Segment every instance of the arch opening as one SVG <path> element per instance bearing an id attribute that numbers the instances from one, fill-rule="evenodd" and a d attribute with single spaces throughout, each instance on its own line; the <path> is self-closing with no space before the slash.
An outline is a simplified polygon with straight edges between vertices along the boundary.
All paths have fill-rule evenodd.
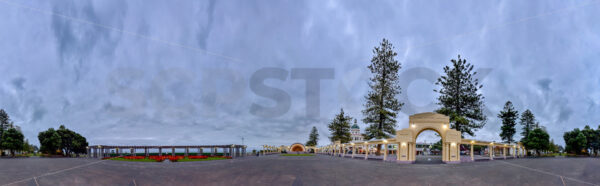
<path id="1" fill-rule="evenodd" d="M 294 144 L 289 148 L 290 152 L 305 152 L 306 150 L 305 146 L 299 143 L 296 143 Z"/>
<path id="2" fill-rule="evenodd" d="M 434 129 L 423 129 L 416 135 L 415 142 L 415 163 L 422 164 L 439 164 L 443 163 L 442 155 L 443 151 L 443 141 L 442 137 L 440 133 Z"/>
<path id="3" fill-rule="evenodd" d="M 298 146 L 294 146 L 291 150 L 293 152 L 303 151 L 302 147 Z"/>

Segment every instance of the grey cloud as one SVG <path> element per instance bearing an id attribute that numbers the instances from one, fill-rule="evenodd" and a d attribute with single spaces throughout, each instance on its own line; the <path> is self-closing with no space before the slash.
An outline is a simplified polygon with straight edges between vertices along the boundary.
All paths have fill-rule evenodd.
<path id="1" fill-rule="evenodd" d="M 543 78 L 545 79 L 541 79 L 537 81 L 537 85 L 543 90 L 545 91 L 549 91 L 551 90 L 550 85 L 552 82 L 552 80 L 547 78 Z"/>
<path id="2" fill-rule="evenodd" d="M 27 80 L 21 77 L 18 78 L 16 78 L 11 81 L 12 85 L 17 89 L 19 90 L 23 90 L 24 88 L 24 84 L 26 81 Z"/>
<path id="3" fill-rule="evenodd" d="M 62 4 L 55 4 L 51 10 L 67 17 L 53 16 L 51 26 L 57 45 L 56 49 L 60 57 L 59 64 L 65 68 L 66 72 L 72 72 L 74 81 L 77 82 L 92 70 L 92 66 L 89 62 L 92 58 L 97 57 L 105 59 L 107 63 L 110 63 L 111 56 L 113 55 L 115 47 L 119 43 L 120 35 L 112 30 L 106 28 L 114 28 L 118 29 L 123 28 L 123 23 L 121 17 L 125 15 L 127 9 L 126 2 L 116 5 L 120 8 L 113 9 L 109 12 L 100 13 L 90 1 L 72 1 Z"/>
<path id="4" fill-rule="evenodd" d="M 35 108 L 32 115 L 32 122 L 34 122 L 42 120 L 47 111 L 45 109 L 41 108 Z"/>
<path id="5" fill-rule="evenodd" d="M 215 0 L 209 0 L 207 5 L 206 10 L 202 10 L 198 11 L 203 14 L 199 15 L 198 18 L 205 19 L 206 19 L 206 21 L 202 21 L 198 23 L 200 28 L 197 38 L 199 47 L 205 49 L 207 48 L 207 39 L 209 39 L 209 35 L 212 28 L 213 18 L 215 10 L 215 6 L 216 2 Z M 206 14 L 205 16 L 204 14 L 205 12 Z"/>

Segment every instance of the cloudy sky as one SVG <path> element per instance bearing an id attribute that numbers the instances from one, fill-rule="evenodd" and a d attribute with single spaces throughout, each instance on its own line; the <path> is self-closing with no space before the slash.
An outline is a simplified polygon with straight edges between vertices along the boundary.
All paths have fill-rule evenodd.
<path id="1" fill-rule="evenodd" d="M 600 1 L 463 1 L 459 3 L 444 1 L 248 1 L 181 1 L 115 0 L 31 1 L 1 0 L 0 8 L 0 108 L 5 109 L 31 142 L 38 145 L 37 132 L 62 124 L 84 135 L 91 144 L 220 144 L 243 143 L 255 147 L 263 144 L 286 145 L 295 142 L 305 142 L 311 127 L 316 125 L 321 135 L 320 145 L 328 143 L 327 123 L 340 108 L 359 120 L 359 125 L 363 128 L 361 109 L 367 90 L 368 68 L 373 48 L 385 37 L 393 43 L 401 64 L 402 94 L 397 97 L 406 104 L 398 117 L 398 128 L 407 127 L 408 115 L 435 110 L 436 86 L 430 82 L 442 73 L 442 68 L 459 54 L 473 64 L 480 73 L 488 118 L 487 125 L 476 133 L 475 139 L 500 141 L 499 135 L 500 121 L 496 116 L 506 101 L 511 100 L 519 111 L 531 110 L 557 143 L 564 144 L 562 137 L 564 131 L 589 124 L 596 128 L 600 122 L 600 40 Z M 307 108 L 306 80 L 294 76 L 294 71 L 307 70 L 306 76 L 332 75 L 320 80 L 320 90 L 310 89 L 308 94 L 320 96 L 320 101 Z M 270 108 L 280 104 L 276 112 L 253 112 L 256 106 Z M 254 77 L 269 77 L 263 82 L 267 88 L 252 83 Z M 276 97 L 267 93 L 275 92 L 267 87 L 280 90 Z"/>

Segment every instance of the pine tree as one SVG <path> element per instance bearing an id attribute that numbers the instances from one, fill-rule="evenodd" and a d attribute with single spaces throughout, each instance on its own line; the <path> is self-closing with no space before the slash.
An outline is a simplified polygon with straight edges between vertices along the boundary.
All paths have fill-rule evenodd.
<path id="1" fill-rule="evenodd" d="M 314 125 L 309 136 L 309 140 L 306 142 L 306 146 L 317 146 L 318 141 L 318 137 L 319 135 L 316 127 Z"/>
<path id="2" fill-rule="evenodd" d="M 483 113 L 483 109 L 484 105 L 483 101 L 484 97 L 480 93 L 476 92 L 483 87 L 479 84 L 479 80 L 472 77 L 477 73 L 472 71 L 474 66 L 466 61 L 466 59 L 461 59 L 459 54 L 458 60 L 451 59 L 452 66 L 445 66 L 444 69 L 445 75 L 444 75 L 437 79 L 436 85 L 442 85 L 441 89 L 435 91 L 439 93 L 438 102 L 441 108 L 437 110 L 438 113 L 446 115 L 450 117 L 451 128 L 455 129 L 461 132 L 462 135 L 467 134 L 474 137 L 474 131 L 480 129 L 485 125 L 487 118 Z"/>
<path id="3" fill-rule="evenodd" d="M 368 67 L 373 75 L 368 84 L 371 89 L 366 97 L 365 109 L 362 111 L 365 116 L 363 122 L 370 125 L 365 130 L 365 137 L 367 140 L 374 139 L 382 139 L 389 138 L 391 134 L 395 136 L 396 117 L 403 104 L 396 99 L 396 95 L 401 94 L 401 87 L 399 86 L 398 73 L 399 69 L 401 69 L 401 65 L 394 57 L 398 54 L 393 51 L 393 46 L 387 39 L 383 39 L 379 47 L 375 47 L 373 51 L 374 55 L 371 60 L 371 63 Z M 377 145 L 377 154 L 379 154 L 382 145 Z"/>
<path id="4" fill-rule="evenodd" d="M 505 104 L 504 108 L 498 115 L 498 116 L 502 121 L 501 131 L 500 136 L 504 142 L 511 143 L 513 142 L 513 137 L 516 132 L 515 125 L 516 127 L 516 121 L 519 115 L 517 110 L 515 110 L 512 104 L 512 102 L 508 101 Z"/>
<path id="5" fill-rule="evenodd" d="M 336 115 L 332 122 L 328 125 L 329 130 L 331 133 L 330 140 L 333 142 L 338 141 L 338 139 L 342 143 L 346 143 L 350 141 L 351 141 L 350 125 L 350 121 L 353 119 L 349 116 L 345 115 L 345 114 L 342 108 L 340 112 L 338 115 Z"/>
<path id="6" fill-rule="evenodd" d="M 540 125 L 535 121 L 535 117 L 533 113 L 528 109 L 521 114 L 520 123 L 522 126 L 522 130 L 521 134 L 523 137 L 523 139 L 527 138 L 527 137 L 531 131 L 535 129 L 537 125 Z"/>
<path id="7" fill-rule="evenodd" d="M 0 109 L 0 152 L 2 152 L 5 148 L 2 144 L 3 138 L 4 132 L 5 134 L 5 129 L 8 129 L 8 125 L 11 123 L 10 119 L 8 115 L 5 111 L 6 110 Z"/>
<path id="8" fill-rule="evenodd" d="M 1 138 L 4 132 L 4 129 L 9 125 L 10 121 L 10 119 L 8 115 L 5 111 L 6 110 L 0 109 L 0 145 L 1 143 Z"/>

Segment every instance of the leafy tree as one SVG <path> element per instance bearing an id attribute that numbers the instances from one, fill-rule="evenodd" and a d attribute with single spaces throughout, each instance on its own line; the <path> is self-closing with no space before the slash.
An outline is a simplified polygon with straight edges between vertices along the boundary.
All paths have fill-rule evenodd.
<path id="1" fill-rule="evenodd" d="M 394 57 L 398 55 L 393 50 L 393 46 L 387 39 L 383 39 L 379 46 L 375 47 L 373 51 L 374 55 L 368 68 L 373 75 L 370 79 L 368 83 L 371 90 L 368 93 L 365 98 L 367 101 L 365 105 L 365 109 L 362 111 L 365 116 L 363 122 L 370 125 L 365 130 L 365 137 L 367 140 L 374 139 L 383 139 L 388 138 L 392 135 L 395 135 L 396 119 L 397 113 L 401 108 L 404 105 L 396 99 L 396 95 L 401 94 L 401 89 L 398 78 L 398 72 L 402 65 Z M 377 154 L 379 154 L 381 149 L 381 143 L 377 147 Z"/>
<path id="2" fill-rule="evenodd" d="M 30 153 L 34 151 L 33 149 L 33 145 L 29 143 L 28 139 L 25 139 L 23 146 L 23 147 L 22 151 L 25 152 Z"/>
<path id="3" fill-rule="evenodd" d="M 563 137 L 565 141 L 566 145 L 565 150 L 568 152 L 577 154 L 581 154 L 584 150 L 587 143 L 587 140 L 585 135 L 577 128 L 576 127 L 573 131 L 569 131 L 564 133 Z"/>
<path id="4" fill-rule="evenodd" d="M 539 128 L 537 128 L 531 131 L 526 139 L 524 144 L 527 149 L 530 149 L 535 150 L 537 155 L 539 156 L 540 152 L 540 150 L 548 150 L 550 149 L 550 145 L 549 134 L 545 131 Z"/>
<path id="5" fill-rule="evenodd" d="M 319 135 L 316 127 L 314 125 L 309 136 L 309 140 L 306 142 L 306 146 L 317 146 L 318 140 Z"/>
<path id="6" fill-rule="evenodd" d="M 474 66 L 466 61 L 465 59 L 461 59 L 459 54 L 458 60 L 453 59 L 451 60 L 452 66 L 445 66 L 444 69 L 445 75 L 444 75 L 437 79 L 436 85 L 442 85 L 440 89 L 435 91 L 439 93 L 438 102 L 441 108 L 437 110 L 438 113 L 446 115 L 450 117 L 451 128 L 455 129 L 461 132 L 461 135 L 467 134 L 474 137 L 474 132 L 481 128 L 485 125 L 487 118 L 483 113 L 483 109 L 484 105 L 483 101 L 484 97 L 480 93 L 476 92 L 483 87 L 479 84 L 479 80 L 473 77 L 477 73 L 472 71 Z"/>
<path id="7" fill-rule="evenodd" d="M 14 128 L 9 128 L 11 129 L 6 130 L 3 135 L 2 138 L 2 147 L 9 150 L 11 154 L 11 156 L 15 157 L 15 151 L 18 150 L 22 150 L 24 145 L 24 137 L 22 133 Z"/>
<path id="8" fill-rule="evenodd" d="M 502 121 L 501 131 L 500 136 L 504 142 L 510 143 L 514 142 L 513 137 L 516 132 L 515 125 L 516 127 L 516 121 L 518 117 L 518 111 L 513 108 L 512 102 L 508 101 L 505 104 L 504 108 L 498 115 L 498 116 Z"/>
<path id="9" fill-rule="evenodd" d="M 523 137 L 523 139 L 526 139 L 530 132 L 535 129 L 537 125 L 536 123 L 534 114 L 528 109 L 522 113 L 520 120 L 520 124 L 523 126 L 521 134 Z"/>
<path id="10" fill-rule="evenodd" d="M 74 132 L 74 138 L 71 151 L 76 154 L 78 155 L 81 154 L 87 154 L 87 148 L 85 148 L 89 145 L 87 141 L 84 137 L 79 134 Z"/>
<path id="11" fill-rule="evenodd" d="M 77 133 L 66 128 L 65 126 L 61 125 L 57 131 L 51 128 L 46 131 L 40 132 L 38 136 L 41 146 L 40 151 L 44 153 L 53 154 L 60 152 L 65 153 L 62 155 L 69 156 L 72 154 L 83 154 L 87 153 L 87 149 L 88 143 L 84 137 Z"/>
<path id="12" fill-rule="evenodd" d="M 353 119 L 349 116 L 345 115 L 345 114 L 342 108 L 340 112 L 338 115 L 336 115 L 332 122 L 328 125 L 329 130 L 331 133 L 330 141 L 334 142 L 339 140 L 342 143 L 346 143 L 350 141 L 351 141 L 350 125 L 350 121 Z"/>
<path id="13" fill-rule="evenodd" d="M 548 151 L 553 152 L 555 153 L 560 152 L 563 150 L 563 147 L 559 145 L 554 143 L 553 139 L 551 139 L 550 142 L 550 147 Z"/>
<path id="14" fill-rule="evenodd" d="M 73 132 L 67 129 L 66 128 L 64 125 L 60 125 L 59 129 L 56 131 L 60 137 L 61 139 L 61 143 L 60 147 L 61 151 L 65 153 L 65 155 L 69 155 L 70 154 L 73 147 L 74 136 Z"/>
<path id="15" fill-rule="evenodd" d="M 579 151 L 578 149 L 578 154 L 580 154 L 584 152 L 585 152 L 585 147 L 587 143 L 587 140 L 585 136 L 581 131 L 579 134 L 578 132 L 578 134 L 575 139 L 574 139 L 577 144 Z"/>
<path id="16" fill-rule="evenodd" d="M 43 131 L 38 134 L 38 138 L 41 146 L 40 148 L 40 152 L 48 154 L 56 154 L 57 152 L 61 147 L 62 141 L 61 142 L 61 137 L 53 128 L 49 128 L 47 131 Z"/>
<path id="17" fill-rule="evenodd" d="M 597 129 L 595 134 L 596 136 L 597 137 L 593 139 L 595 140 L 593 141 L 591 146 L 596 150 L 594 153 L 595 156 L 597 156 L 599 151 L 600 151 L 600 124 Z"/>
<path id="18" fill-rule="evenodd" d="M 598 136 L 598 132 L 589 126 L 587 124 L 582 131 L 581 129 L 581 131 L 586 138 L 587 144 L 586 142 L 585 149 L 588 150 L 589 150 L 589 154 L 592 155 L 598 150 L 598 145 L 600 136 Z"/>
<path id="19" fill-rule="evenodd" d="M 434 150 L 434 149 L 437 150 L 442 150 L 442 141 L 440 138 L 440 140 L 432 145 L 431 149 Z"/>
<path id="20" fill-rule="evenodd" d="M 61 125 L 57 131 L 56 131 L 60 137 L 61 141 L 60 149 L 68 156 L 72 154 L 73 153 L 78 154 L 85 153 L 87 152 L 85 147 L 88 145 L 86 139 L 79 134 L 66 128 L 64 125 Z"/>

